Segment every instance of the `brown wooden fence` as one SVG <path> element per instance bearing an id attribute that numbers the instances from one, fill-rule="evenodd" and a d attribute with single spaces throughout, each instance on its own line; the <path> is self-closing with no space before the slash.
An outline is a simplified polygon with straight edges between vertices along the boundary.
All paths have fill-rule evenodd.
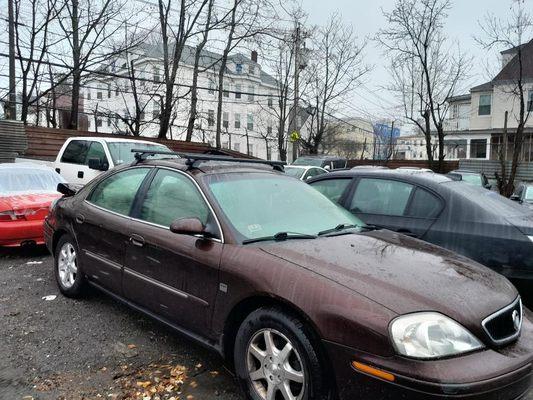
<path id="1" fill-rule="evenodd" d="M 387 161 L 383 160 L 348 160 L 348 167 L 351 168 L 355 166 L 364 165 L 382 165 L 392 169 L 404 167 L 430 168 L 428 160 L 391 160 Z M 459 168 L 459 161 L 444 161 L 444 169 L 443 174 Z"/>
<path id="2" fill-rule="evenodd" d="M 66 140 L 71 137 L 104 137 L 146 140 L 163 144 L 175 151 L 190 153 L 213 153 L 225 155 L 230 155 L 235 157 L 254 158 L 247 155 L 227 149 L 217 150 L 205 143 L 192 142 L 144 137 L 137 137 L 122 135 L 98 133 L 86 131 L 77 131 L 62 129 L 58 129 L 34 126 L 26 126 L 26 133 L 28 146 L 25 152 L 21 157 L 48 160 L 50 161 L 55 159 L 61 147 Z"/>

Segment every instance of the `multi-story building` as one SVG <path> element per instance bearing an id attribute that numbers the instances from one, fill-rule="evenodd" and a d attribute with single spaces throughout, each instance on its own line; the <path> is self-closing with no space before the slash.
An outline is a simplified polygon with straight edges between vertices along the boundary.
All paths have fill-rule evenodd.
<path id="1" fill-rule="evenodd" d="M 131 54 L 117 59 L 105 70 L 111 74 L 95 75 L 84 87 L 83 92 L 85 113 L 89 116 L 89 130 L 108 133 L 129 133 L 128 123 L 135 119 L 139 121 L 141 136 L 157 136 L 159 129 L 159 119 L 163 94 L 163 78 L 162 47 L 157 45 L 145 45 Z M 276 80 L 263 70 L 257 59 L 257 53 L 253 51 L 250 59 L 241 53 L 229 56 L 224 76 L 222 124 L 222 147 L 259 157 L 277 159 L 276 122 Z M 200 72 L 198 76 L 198 97 L 197 116 L 192 140 L 215 143 L 218 90 L 217 86 L 221 55 L 204 50 L 200 58 Z M 185 46 L 179 68 L 175 86 L 175 105 L 168 137 L 184 141 L 190 113 L 190 88 L 193 77 L 195 48 Z M 143 110 L 136 119 L 135 109 Z M 135 84 L 131 83 L 134 70 Z M 137 93 L 135 97 L 133 84 Z"/>
<path id="2" fill-rule="evenodd" d="M 483 84 L 470 89 L 470 94 L 449 98 L 450 111 L 446 123 L 446 140 L 450 143 L 454 142 L 466 158 L 491 159 L 497 159 L 500 148 L 507 142 L 507 153 L 510 158 L 512 151 L 513 132 L 518 127 L 519 113 L 519 97 L 517 93 L 517 81 L 519 77 L 518 47 L 501 52 L 501 70 L 492 80 Z M 526 161 L 533 161 L 533 41 L 521 46 L 524 89 L 523 93 L 526 99 L 526 111 L 529 115 L 526 125 L 526 137 L 521 158 Z M 504 140 L 504 129 L 507 124 L 507 141 Z"/>

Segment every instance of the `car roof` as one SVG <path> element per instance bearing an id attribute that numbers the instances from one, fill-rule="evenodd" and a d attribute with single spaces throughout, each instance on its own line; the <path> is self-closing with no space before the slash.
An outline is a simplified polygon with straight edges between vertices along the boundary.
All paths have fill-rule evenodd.
<path id="1" fill-rule="evenodd" d="M 17 162 L 15 163 L 0 163 L 0 169 L 28 169 L 35 170 L 52 171 L 56 172 L 55 171 L 54 169 L 46 165 L 38 163 L 28 162 Z"/>
<path id="2" fill-rule="evenodd" d="M 166 146 L 157 142 L 142 140 L 123 138 L 96 137 L 94 136 L 75 136 L 77 137 L 72 137 L 68 139 L 71 140 L 91 140 L 109 142 L 109 143 L 122 142 L 139 143 L 155 145 Z"/>
<path id="3" fill-rule="evenodd" d="M 473 174 L 478 175 L 481 173 L 474 171 L 470 170 L 466 170 L 456 169 L 458 170 L 453 170 L 448 173 L 466 174 Z"/>
<path id="4" fill-rule="evenodd" d="M 296 158 L 299 159 L 318 159 L 331 160 L 335 160 L 340 159 L 345 160 L 345 158 L 344 157 L 328 155 L 306 155 Z"/>
<path id="5" fill-rule="evenodd" d="M 422 170 L 396 169 L 376 169 L 369 168 L 367 169 L 354 169 L 338 171 L 333 171 L 324 176 L 317 177 L 312 180 L 329 179 L 336 177 L 350 177 L 363 176 L 381 178 L 399 178 L 407 180 L 414 183 L 434 185 L 453 181 L 452 179 L 444 175 Z"/>

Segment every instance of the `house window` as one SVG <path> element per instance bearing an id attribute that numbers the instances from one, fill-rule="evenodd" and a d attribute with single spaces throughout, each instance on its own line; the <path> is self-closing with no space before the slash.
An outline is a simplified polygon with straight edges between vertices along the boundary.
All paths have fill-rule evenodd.
<path id="1" fill-rule="evenodd" d="M 240 99 L 241 97 L 241 84 L 236 84 L 235 89 L 235 97 L 236 99 Z"/>
<path id="2" fill-rule="evenodd" d="M 268 98 L 268 106 L 269 108 L 273 108 L 273 99 L 271 93 Z"/>
<path id="3" fill-rule="evenodd" d="M 223 126 L 224 128 L 228 128 L 229 126 L 229 113 L 227 112 L 223 112 Z"/>
<path id="4" fill-rule="evenodd" d="M 90 89 L 88 89 L 86 95 L 87 100 L 91 100 L 91 93 Z"/>
<path id="5" fill-rule="evenodd" d="M 272 126 L 268 125 L 270 126 L 267 126 L 267 134 L 270 135 L 272 134 Z"/>
<path id="6" fill-rule="evenodd" d="M 533 90 L 530 90 L 528 94 L 527 109 L 529 112 L 533 112 Z"/>
<path id="7" fill-rule="evenodd" d="M 249 143 L 251 144 L 248 144 L 248 155 L 253 155 L 253 144 Z"/>
<path id="8" fill-rule="evenodd" d="M 255 101 L 254 100 L 254 90 L 255 90 L 254 86 L 250 85 L 249 87 L 248 85 L 248 100 L 251 102 Z"/>
<path id="9" fill-rule="evenodd" d="M 233 143 L 233 150 L 239 152 L 240 152 L 240 143 L 236 142 L 238 143 Z"/>
<path id="10" fill-rule="evenodd" d="M 156 101 L 154 101 L 153 104 L 152 119 L 158 119 L 160 115 L 160 106 L 158 102 Z"/>
<path id="11" fill-rule="evenodd" d="M 238 74 L 242 74 L 243 67 L 241 63 L 237 63 L 236 66 L 236 73 Z"/>
<path id="12" fill-rule="evenodd" d="M 210 94 L 214 94 L 214 90 L 215 86 L 214 82 L 210 79 L 209 78 L 208 89 L 208 93 Z"/>
<path id="13" fill-rule="evenodd" d="M 482 94 L 481 96 L 480 94 L 479 104 L 478 115 L 490 115 L 491 113 L 491 94 Z"/>
<path id="14" fill-rule="evenodd" d="M 249 74 L 251 75 L 255 75 L 255 66 L 253 65 L 249 65 Z"/>
<path id="15" fill-rule="evenodd" d="M 214 110 L 208 110 L 208 126 L 212 127 L 213 125 L 214 127 L 214 118 L 215 120 L 214 114 Z"/>
<path id="16" fill-rule="evenodd" d="M 241 127 L 241 123 L 240 119 L 241 117 L 239 113 L 235 113 L 234 118 L 235 116 L 235 120 L 234 125 L 236 129 L 240 129 Z"/>
<path id="17" fill-rule="evenodd" d="M 229 149 L 229 144 L 226 140 L 225 142 L 222 142 L 222 148 L 227 149 Z"/>
<path id="18" fill-rule="evenodd" d="M 144 121 L 145 119 L 145 114 L 144 110 L 140 112 L 139 115 L 139 119 L 140 121 Z"/>
<path id="19" fill-rule="evenodd" d="M 485 139 L 472 139 L 470 142 L 470 158 L 486 158 L 486 154 L 487 140 Z"/>
<path id="20" fill-rule="evenodd" d="M 109 84 L 107 84 L 107 97 L 110 98 L 111 98 L 111 85 Z"/>
<path id="21" fill-rule="evenodd" d="M 225 82 L 224 81 L 223 88 L 223 96 L 225 97 L 229 97 L 229 92 L 230 88 L 229 87 L 229 83 Z"/>
<path id="22" fill-rule="evenodd" d="M 160 76 L 159 69 L 156 67 L 154 67 L 153 70 L 153 80 L 156 82 L 160 82 Z"/>
<path id="23" fill-rule="evenodd" d="M 103 98 L 102 89 L 101 91 L 100 85 L 97 90 L 97 99 L 99 99 L 99 100 Z"/>
<path id="24" fill-rule="evenodd" d="M 96 126 L 98 127 L 102 127 L 103 122 L 101 117 L 97 117 L 96 120 Z"/>
<path id="25" fill-rule="evenodd" d="M 112 124 L 111 117 L 112 116 L 107 116 L 107 126 L 110 127 L 111 127 L 111 122 Z"/>
<path id="26" fill-rule="evenodd" d="M 118 96 L 119 94 L 119 87 L 120 86 L 116 85 L 115 90 L 115 96 Z"/>
<path id="27" fill-rule="evenodd" d="M 254 127 L 253 118 L 253 114 L 248 114 L 247 117 L 247 130 L 252 131 L 253 131 Z"/>

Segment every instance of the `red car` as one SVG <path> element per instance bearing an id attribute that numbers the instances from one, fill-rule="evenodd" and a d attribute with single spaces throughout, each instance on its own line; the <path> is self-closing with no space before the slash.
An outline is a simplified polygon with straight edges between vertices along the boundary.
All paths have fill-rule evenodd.
<path id="1" fill-rule="evenodd" d="M 9 163 L 0 165 L 0 246 L 7 246 L 11 247 L 29 244 L 44 244 L 43 231 L 43 222 L 49 211 L 50 205 L 62 195 L 56 191 L 58 183 L 65 182 L 63 178 L 52 169 L 42 165 L 30 163 Z"/>

